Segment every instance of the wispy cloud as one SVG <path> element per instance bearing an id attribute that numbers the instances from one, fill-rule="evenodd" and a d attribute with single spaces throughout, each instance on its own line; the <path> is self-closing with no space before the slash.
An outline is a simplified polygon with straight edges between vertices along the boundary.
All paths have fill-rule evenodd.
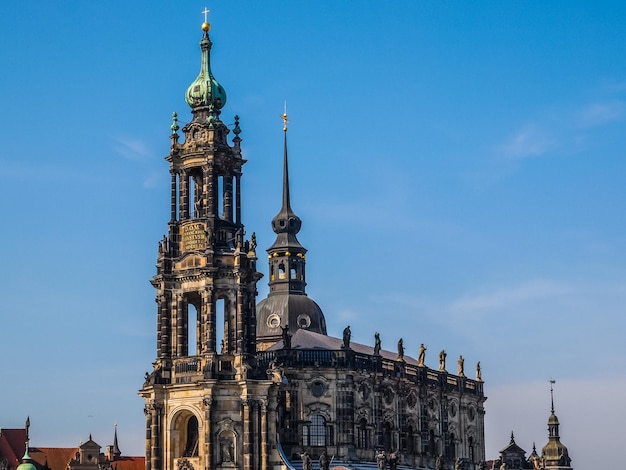
<path id="1" fill-rule="evenodd" d="M 534 124 L 524 126 L 518 130 L 500 147 L 500 151 L 505 158 L 518 160 L 533 157 L 542 156 L 555 147 L 557 140 L 547 131 Z"/>
<path id="2" fill-rule="evenodd" d="M 517 285 L 498 288 L 490 292 L 479 293 L 467 295 L 453 301 L 449 304 L 448 309 L 453 315 L 466 314 L 486 313 L 496 310 L 502 310 L 517 306 L 523 303 L 569 294 L 572 288 L 565 283 L 561 282 L 546 280 L 533 280 Z"/>
<path id="3" fill-rule="evenodd" d="M 604 125 L 621 119 L 624 115 L 625 106 L 623 101 L 615 100 L 614 101 L 600 102 L 593 103 L 582 109 L 579 114 L 579 123 L 581 127 L 592 127 Z"/>
<path id="4" fill-rule="evenodd" d="M 118 154 L 127 159 L 133 161 L 144 161 L 153 157 L 153 153 L 146 143 L 139 139 L 130 137 L 117 137 L 113 139 L 113 148 Z"/>

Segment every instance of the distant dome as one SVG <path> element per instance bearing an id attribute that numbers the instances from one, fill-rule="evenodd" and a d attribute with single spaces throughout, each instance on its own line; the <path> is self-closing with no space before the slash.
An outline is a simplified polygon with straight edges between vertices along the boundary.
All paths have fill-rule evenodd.
<path id="1" fill-rule="evenodd" d="M 37 470 L 35 465 L 32 462 L 32 460 L 29 454 L 28 448 L 28 444 L 26 447 L 25 453 L 22 459 L 22 463 L 18 466 L 16 470 Z"/>
<path id="2" fill-rule="evenodd" d="M 326 335 L 326 325 L 323 313 L 317 303 L 305 295 L 300 295 L 284 292 L 272 294 L 257 304 L 257 337 L 279 337 L 282 332 L 281 326 L 289 326 L 291 335 L 299 328 Z"/>

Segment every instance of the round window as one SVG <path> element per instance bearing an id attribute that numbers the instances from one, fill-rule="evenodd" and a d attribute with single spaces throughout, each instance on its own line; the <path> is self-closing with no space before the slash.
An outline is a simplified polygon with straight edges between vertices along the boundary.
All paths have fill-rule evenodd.
<path id="1" fill-rule="evenodd" d="M 313 396 L 317 397 L 321 397 L 324 393 L 325 389 L 325 384 L 320 381 L 316 381 L 312 383 L 311 388 L 311 392 Z"/>
<path id="2" fill-rule="evenodd" d="M 311 318 L 306 314 L 300 314 L 297 318 L 297 323 L 299 327 L 304 329 L 308 328 L 311 324 Z"/>
<path id="3" fill-rule="evenodd" d="M 276 314 L 272 314 L 268 317 L 267 322 L 267 326 L 271 328 L 278 328 L 280 325 L 280 317 Z"/>

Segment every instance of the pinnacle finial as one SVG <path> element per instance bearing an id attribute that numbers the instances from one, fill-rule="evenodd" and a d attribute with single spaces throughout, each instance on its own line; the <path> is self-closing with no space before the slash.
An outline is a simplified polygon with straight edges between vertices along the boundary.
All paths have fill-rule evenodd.
<path id="1" fill-rule="evenodd" d="M 283 121 L 283 131 L 286 132 L 287 132 L 288 128 L 287 125 L 288 121 L 287 108 L 286 102 L 285 100 L 284 107 L 284 112 L 281 116 L 281 117 Z"/>
<path id="2" fill-rule="evenodd" d="M 210 29 L 210 24 L 208 21 L 208 14 L 210 11 L 209 9 L 205 7 L 205 8 L 202 12 L 204 15 L 204 21 L 202 25 L 202 30 L 206 32 L 208 32 Z"/>
<path id="3" fill-rule="evenodd" d="M 170 127 L 171 131 L 172 129 L 172 134 L 177 134 L 177 132 L 179 129 L 177 112 L 173 112 L 172 117 L 172 124 Z"/>
<path id="4" fill-rule="evenodd" d="M 550 381 L 549 381 L 551 385 L 550 384 L 551 398 L 551 413 L 554 414 L 554 401 L 553 384 L 555 384 L 557 382 L 551 378 Z"/>

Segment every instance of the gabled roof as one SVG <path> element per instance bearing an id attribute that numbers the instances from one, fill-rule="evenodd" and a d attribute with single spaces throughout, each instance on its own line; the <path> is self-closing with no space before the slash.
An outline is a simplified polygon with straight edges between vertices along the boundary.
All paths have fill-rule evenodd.
<path id="1" fill-rule="evenodd" d="M 0 429 L 0 457 L 8 459 L 9 468 L 16 468 L 20 463 L 25 450 L 25 445 L 27 437 L 26 433 L 26 429 L 22 428 L 23 429 Z"/>
<path id="2" fill-rule="evenodd" d="M 145 457 L 134 456 L 136 457 L 121 457 L 115 460 L 111 463 L 113 470 L 145 470 Z"/>
<path id="3" fill-rule="evenodd" d="M 67 467 L 70 460 L 74 458 L 79 449 L 78 447 L 70 448 L 40 447 L 30 447 L 30 453 L 32 460 L 36 463 L 38 467 L 43 467 L 46 463 L 51 470 L 65 470 Z"/>

